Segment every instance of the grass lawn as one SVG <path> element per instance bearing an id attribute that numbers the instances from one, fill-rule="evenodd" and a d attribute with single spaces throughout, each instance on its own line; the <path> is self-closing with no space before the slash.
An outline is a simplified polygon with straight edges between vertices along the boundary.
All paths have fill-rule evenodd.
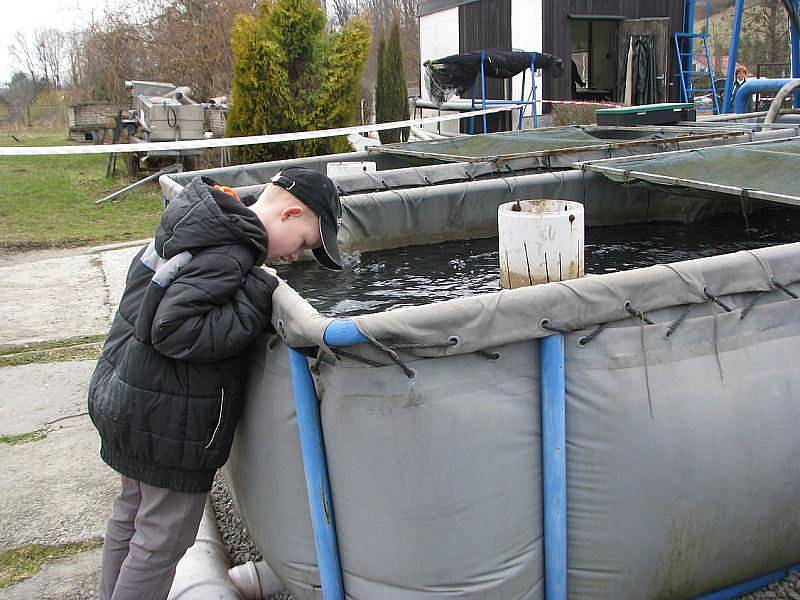
<path id="1" fill-rule="evenodd" d="M 146 184 L 112 202 L 96 205 L 95 201 L 135 181 L 127 176 L 123 156 L 118 154 L 116 178 L 105 177 L 108 154 L 95 155 L 12 157 L 0 157 L 0 248 L 14 249 L 74 246 L 145 238 L 152 235 L 162 210 L 161 193 L 157 183 Z M 9 132 L 0 132 L 0 146 L 35 145 L 39 146 L 71 144 L 66 139 L 66 126 L 56 129 L 35 128 L 16 130 L 12 133 L 20 142 L 13 141 Z"/>

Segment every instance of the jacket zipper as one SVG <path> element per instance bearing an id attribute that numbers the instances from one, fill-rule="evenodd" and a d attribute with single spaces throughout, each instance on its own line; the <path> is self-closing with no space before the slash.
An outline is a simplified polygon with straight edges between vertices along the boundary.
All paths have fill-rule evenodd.
<path id="1" fill-rule="evenodd" d="M 221 425 L 223 413 L 224 401 L 224 388 L 221 389 L 220 407 L 218 421 L 211 438 L 207 445 L 203 449 L 208 449 L 212 445 Z"/>

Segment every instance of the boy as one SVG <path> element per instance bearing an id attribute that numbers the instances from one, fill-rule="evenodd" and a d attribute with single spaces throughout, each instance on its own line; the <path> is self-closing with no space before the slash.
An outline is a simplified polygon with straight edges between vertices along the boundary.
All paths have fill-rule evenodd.
<path id="1" fill-rule="evenodd" d="M 335 186 L 325 175 L 303 168 L 289 168 L 278 174 L 249 207 L 232 192 L 196 177 L 165 209 L 154 240 L 134 258 L 128 273 L 125 290 L 89 387 L 89 413 L 101 436 L 101 458 L 122 475 L 122 489 L 115 501 L 105 536 L 100 596 L 104 600 L 167 598 L 178 560 L 193 543 L 216 470 L 226 462 L 241 409 L 250 344 L 270 326 L 271 296 L 279 282 L 270 268 L 258 268 L 266 261 L 295 260 L 302 249 L 312 249 L 317 260 L 330 269 L 342 269 L 336 237 L 341 209 Z"/>

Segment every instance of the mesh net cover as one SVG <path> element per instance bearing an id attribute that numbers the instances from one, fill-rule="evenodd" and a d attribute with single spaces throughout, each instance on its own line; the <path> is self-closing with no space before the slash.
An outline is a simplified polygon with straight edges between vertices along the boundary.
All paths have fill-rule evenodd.
<path id="1" fill-rule="evenodd" d="M 431 100 L 438 104 L 444 103 L 455 94 L 462 95 L 473 84 L 481 69 L 482 54 L 484 57 L 484 72 L 486 77 L 503 79 L 513 77 L 533 65 L 535 69 L 542 69 L 546 73 L 554 77 L 560 77 L 563 73 L 563 60 L 552 54 L 511 50 L 485 50 L 453 55 L 438 59 L 426 61 L 424 65 L 426 70 L 425 82 Z"/>

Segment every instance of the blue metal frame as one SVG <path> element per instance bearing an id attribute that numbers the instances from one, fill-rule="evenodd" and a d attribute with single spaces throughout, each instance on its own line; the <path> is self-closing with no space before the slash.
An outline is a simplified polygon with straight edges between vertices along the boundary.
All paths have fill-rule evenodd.
<path id="1" fill-rule="evenodd" d="M 522 121 L 526 105 L 532 107 L 533 124 L 534 128 L 538 128 L 538 116 L 536 104 L 536 99 L 535 62 L 537 53 L 533 53 L 531 63 L 529 68 L 531 73 L 531 92 L 527 100 L 525 96 L 525 81 L 526 71 L 521 72 L 523 76 L 520 101 L 486 99 L 485 64 L 486 54 L 486 50 L 481 50 L 481 63 L 480 80 L 476 77 L 472 90 L 471 107 L 473 111 L 476 109 L 476 100 L 480 100 L 481 109 L 485 109 L 491 105 L 516 105 L 521 104 L 520 112 L 518 122 L 518 130 L 522 130 Z M 475 118 L 474 116 L 469 119 L 469 134 L 475 134 Z M 487 133 L 488 128 L 487 123 L 487 116 L 485 113 L 482 117 L 483 133 Z M 479 80 L 481 88 L 481 98 L 476 98 L 477 88 Z"/>
<path id="2" fill-rule="evenodd" d="M 710 11 L 710 2 L 706 0 L 705 30 L 701 33 L 694 33 L 694 25 L 696 10 L 696 0 L 684 0 L 683 32 L 677 32 L 673 35 L 676 54 L 678 59 L 679 71 L 678 75 L 680 86 L 681 97 L 684 102 L 694 102 L 695 94 L 705 92 L 710 93 L 712 100 L 712 108 L 715 114 L 720 114 L 720 105 L 715 82 L 715 76 L 708 47 L 708 38 Z M 709 80 L 709 88 L 694 88 L 694 78 L 699 76 L 707 76 Z M 706 59 L 706 71 L 694 71 L 694 60 L 698 56 Z M 701 42 L 703 52 L 695 52 L 694 40 Z M 707 110 L 701 106 L 697 110 Z"/>
<path id="3" fill-rule="evenodd" d="M 786 84 L 792 80 L 787 78 L 777 79 L 760 78 L 760 79 L 750 78 L 738 90 L 734 99 L 733 108 L 733 113 L 746 113 L 748 110 L 748 103 L 750 98 L 753 94 L 765 92 L 777 92 Z M 800 91 L 794 95 L 797 97 L 800 93 Z"/>
<path id="4" fill-rule="evenodd" d="M 567 600 L 567 529 L 566 415 L 564 335 L 556 334 L 540 339 L 540 380 L 543 477 L 544 546 L 545 600 Z"/>
<path id="5" fill-rule="evenodd" d="M 792 78 L 800 78 L 800 34 L 793 25 L 790 19 L 791 52 L 791 60 Z M 793 107 L 795 108 L 800 108 L 800 94 L 794 94 Z M 800 10 L 800 0 L 791 0 L 795 10 Z"/>
<path id="6" fill-rule="evenodd" d="M 323 600 L 343 600 L 344 593 L 329 478 L 319 411 L 319 403 L 306 356 L 289 347 L 289 359 L 302 456 L 308 495 Z M 328 345 L 343 346 L 363 343 L 367 341 L 352 321 L 334 321 L 327 327 L 323 338 Z"/>
<path id="7" fill-rule="evenodd" d="M 726 114 L 731 112 L 732 92 L 736 66 L 744 7 L 744 0 L 736 0 L 731 43 L 729 51 L 728 64 L 726 75 L 726 84 L 724 94 L 722 112 Z"/>
<path id="8" fill-rule="evenodd" d="M 696 0 L 685 0 L 684 6 L 683 27 L 684 34 L 694 34 L 694 30 L 695 10 Z M 693 52 L 693 38 L 689 36 L 684 42 L 683 51 L 685 55 L 681 56 L 679 51 L 679 57 L 683 71 L 688 71 L 692 70 L 693 62 L 691 55 Z M 681 84 L 683 88 L 683 81 L 681 77 Z"/>
<path id="9" fill-rule="evenodd" d="M 333 517 L 332 502 L 317 397 L 307 358 L 296 350 L 288 348 L 292 382 L 300 440 L 301 450 L 310 509 L 322 595 L 325 600 L 343 600 L 344 594 L 335 523 Z"/>

